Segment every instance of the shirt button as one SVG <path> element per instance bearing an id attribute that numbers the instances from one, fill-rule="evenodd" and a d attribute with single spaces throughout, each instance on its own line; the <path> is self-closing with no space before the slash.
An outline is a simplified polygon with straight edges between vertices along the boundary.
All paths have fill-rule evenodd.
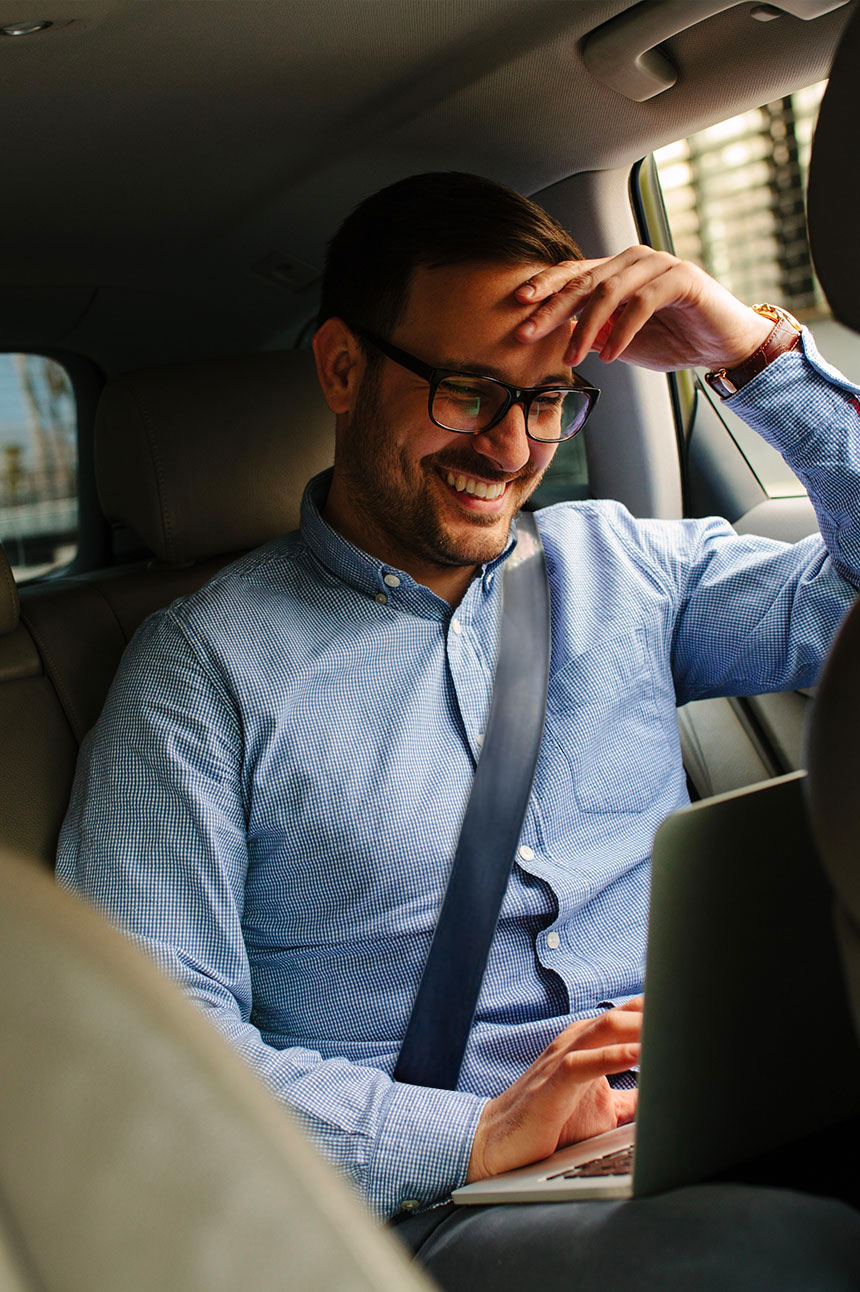
<path id="1" fill-rule="evenodd" d="M 551 931 L 546 936 L 546 943 L 547 947 L 554 950 L 559 947 L 560 941 L 559 934 L 555 931 Z"/>
<path id="2" fill-rule="evenodd" d="M 476 737 L 476 741 L 479 746 L 483 745 L 484 733 L 478 733 Z"/>
<path id="3" fill-rule="evenodd" d="M 454 618 L 451 622 L 451 626 L 454 633 L 458 635 L 462 634 L 462 624 L 458 619 Z"/>
<path id="4" fill-rule="evenodd" d="M 535 854 L 533 850 L 526 845 L 521 845 L 518 849 L 518 855 L 521 860 L 526 861 L 530 861 L 534 860 Z"/>
<path id="5" fill-rule="evenodd" d="M 491 586 L 494 578 L 494 572 L 489 572 L 486 578 L 486 583 L 488 587 Z"/>
<path id="6" fill-rule="evenodd" d="M 407 1211 L 414 1210 L 420 1206 L 420 1201 L 415 1199 L 405 1199 L 400 1204 L 400 1209 Z"/>
<path id="7" fill-rule="evenodd" d="M 397 575 L 389 573 L 389 574 L 384 575 L 383 581 L 388 587 L 395 588 L 399 586 L 401 581 Z"/>
<path id="8" fill-rule="evenodd" d="M 383 605 L 387 604 L 388 598 L 385 593 L 380 592 L 375 595 L 374 599 L 378 604 Z"/>

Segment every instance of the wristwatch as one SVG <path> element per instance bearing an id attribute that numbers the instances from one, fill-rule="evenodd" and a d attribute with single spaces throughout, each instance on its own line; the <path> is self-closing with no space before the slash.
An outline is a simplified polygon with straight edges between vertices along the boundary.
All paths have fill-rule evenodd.
<path id="1" fill-rule="evenodd" d="M 773 320 L 774 326 L 760 347 L 746 360 L 732 369 L 723 368 L 705 373 L 705 380 L 720 397 L 725 399 L 735 394 L 749 381 L 780 355 L 796 347 L 800 340 L 801 325 L 796 318 L 781 307 L 768 304 L 754 304 L 751 309 L 764 317 Z"/>

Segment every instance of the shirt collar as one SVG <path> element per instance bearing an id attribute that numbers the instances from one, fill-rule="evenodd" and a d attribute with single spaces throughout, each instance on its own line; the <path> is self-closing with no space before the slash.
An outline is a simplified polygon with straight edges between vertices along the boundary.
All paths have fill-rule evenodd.
<path id="1" fill-rule="evenodd" d="M 452 613 L 450 605 L 425 586 L 417 582 L 407 573 L 372 557 L 337 532 L 323 519 L 321 512 L 330 486 L 333 470 L 329 468 L 310 479 L 304 491 L 301 506 L 301 534 L 312 554 L 335 576 L 363 593 L 376 598 L 383 595 L 419 613 L 434 612 L 432 617 L 439 617 L 439 607 L 446 617 Z M 514 522 L 504 551 L 481 567 L 480 575 L 485 591 L 489 589 L 496 571 L 514 550 L 517 540 Z M 395 576 L 399 582 L 392 589 L 385 576 Z"/>

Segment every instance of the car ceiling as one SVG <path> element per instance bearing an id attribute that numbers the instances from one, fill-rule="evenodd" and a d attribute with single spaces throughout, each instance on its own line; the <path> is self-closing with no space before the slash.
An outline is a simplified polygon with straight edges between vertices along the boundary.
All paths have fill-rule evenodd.
<path id="1" fill-rule="evenodd" d="M 66 348 L 91 355 L 109 371 L 156 360 L 285 344 L 312 315 L 326 241 L 348 210 L 366 194 L 406 174 L 433 169 L 473 170 L 532 194 L 577 172 L 628 165 L 654 148 L 825 76 L 853 2 L 807 22 L 786 13 L 767 23 L 753 20 L 754 4 L 738 4 L 669 40 L 665 48 L 679 70 L 677 84 L 655 98 L 636 103 L 596 79 L 582 61 L 582 39 L 634 0 L 182 0 L 29 0 L 24 4 L 0 0 L 0 27 L 25 17 L 50 19 L 54 26 L 37 36 L 0 37 L 0 94 L 6 199 L 0 208 L 0 227 L 7 251 L 0 277 L 0 341 L 6 347 Z M 691 16 L 710 8 L 689 0 Z"/>

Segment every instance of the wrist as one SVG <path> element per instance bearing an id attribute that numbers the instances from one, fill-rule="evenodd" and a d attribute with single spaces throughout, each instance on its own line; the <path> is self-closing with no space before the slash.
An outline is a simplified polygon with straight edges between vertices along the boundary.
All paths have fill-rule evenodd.
<path id="1" fill-rule="evenodd" d="M 741 360 L 729 361 L 722 367 L 705 373 L 705 381 L 724 399 L 736 393 L 749 381 L 780 355 L 796 347 L 800 340 L 801 326 L 793 316 L 779 307 L 763 304 L 754 306 L 752 310 L 762 321 L 757 334 L 762 337 L 758 345 Z"/>
<path id="2" fill-rule="evenodd" d="M 768 316 L 764 316 L 752 308 L 748 310 L 749 318 L 749 326 L 732 351 L 721 356 L 719 363 L 712 365 L 715 369 L 732 370 L 747 363 L 760 348 L 764 345 L 771 334 L 777 320 Z"/>
<path id="3" fill-rule="evenodd" d="M 477 1125 L 474 1137 L 466 1175 L 466 1184 L 487 1178 L 491 1174 L 487 1169 L 485 1163 L 485 1154 L 489 1129 L 488 1124 L 492 1115 L 491 1106 L 494 1101 L 490 1100 L 484 1107 Z"/>

